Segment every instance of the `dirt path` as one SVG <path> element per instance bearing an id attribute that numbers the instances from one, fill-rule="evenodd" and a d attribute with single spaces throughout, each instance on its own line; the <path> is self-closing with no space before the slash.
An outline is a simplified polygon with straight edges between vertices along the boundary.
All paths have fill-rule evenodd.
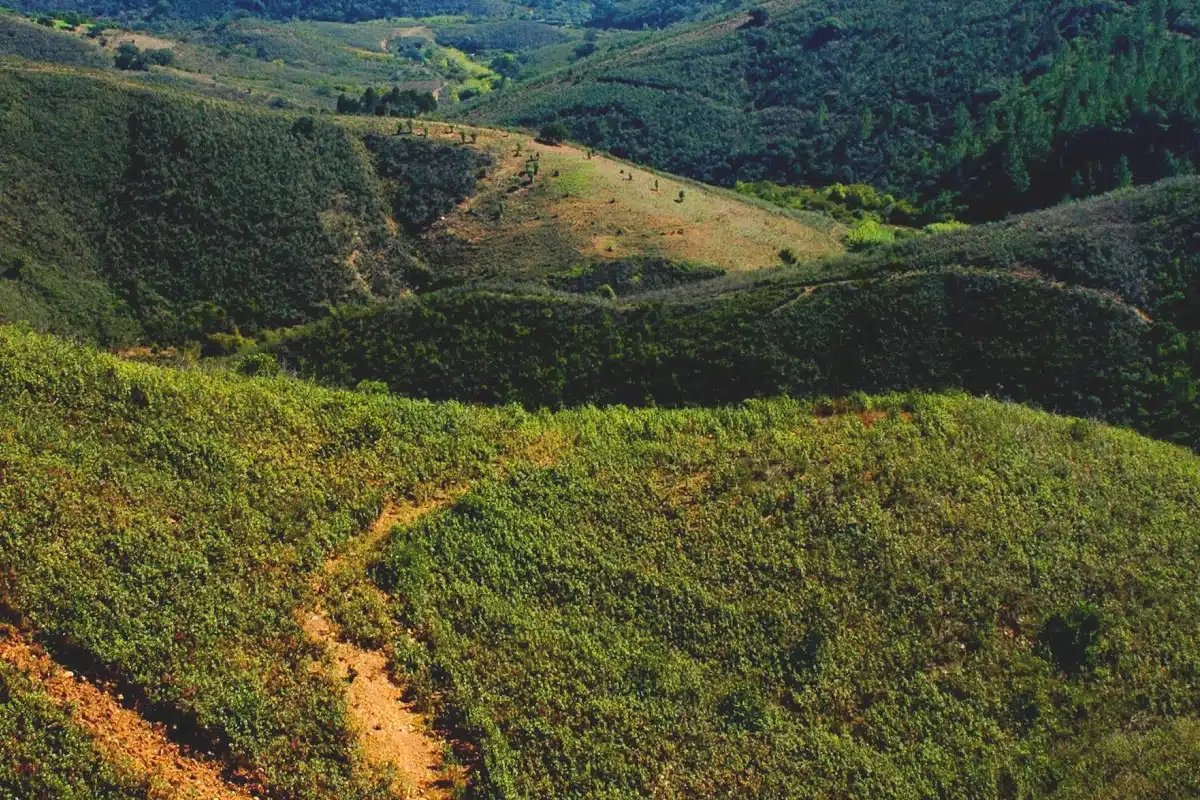
<path id="1" fill-rule="evenodd" d="M 128 763 L 136 773 L 149 779 L 152 787 L 152 797 L 188 800 L 248 800 L 254 796 L 243 789 L 231 786 L 221 778 L 221 764 L 183 750 L 166 736 L 161 725 L 153 725 L 135 711 L 124 707 L 112 696 L 56 664 L 41 648 L 10 627 L 0 628 L 0 657 L 34 679 L 51 699 L 69 711 L 74 721 L 93 736 L 100 750 L 113 761 Z"/>
<path id="2" fill-rule="evenodd" d="M 393 789 L 401 797 L 442 800 L 451 796 L 452 781 L 443 762 L 443 741 L 431 733 L 428 718 L 405 699 L 405 686 L 390 675 L 386 656 L 378 651 L 367 650 L 340 639 L 338 630 L 321 607 L 308 613 L 302 622 L 307 635 L 327 649 L 333 661 L 335 679 L 345 684 L 350 712 L 368 764 L 374 767 L 394 766 L 401 777 Z M 346 551 L 326 563 L 317 591 L 320 595 L 327 590 L 329 578 L 337 571 L 345 568 L 362 569 L 372 553 L 396 525 L 408 524 L 448 504 L 460 492 L 453 492 L 446 497 L 422 503 L 406 503 L 388 506 L 366 534 L 355 540 Z"/>

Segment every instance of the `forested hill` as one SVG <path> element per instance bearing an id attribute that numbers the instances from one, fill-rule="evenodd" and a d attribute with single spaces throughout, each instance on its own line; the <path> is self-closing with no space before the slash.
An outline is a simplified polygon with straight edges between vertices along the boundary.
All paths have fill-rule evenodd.
<path id="1" fill-rule="evenodd" d="M 450 14 L 480 19 L 526 18 L 558 23 L 587 24 L 602 27 L 637 29 L 664 26 L 691 18 L 712 7 L 737 7 L 739 0 L 594 0 L 426 0 L 259 0 L 178 0 L 169 4 L 158 0 L 18 0 L 16 6 L 24 10 L 56 11 L 69 9 L 104 16 L 150 19 L 214 20 L 232 13 L 245 12 L 281 19 L 311 19 L 353 21 L 397 17 L 419 17 Z"/>
<path id="2" fill-rule="evenodd" d="M 718 184 L 760 179 L 819 185 L 862 182 L 981 218 L 1191 171 L 1197 162 L 1200 81 L 1195 80 L 1200 14 L 1196 0 L 1148 0 L 1123 3 L 1110 0 L 1000 0 L 966 4 L 944 0 L 824 0 L 802 3 L 779 0 L 716 22 L 674 29 L 652 43 L 623 52 L 603 52 L 538 82 L 480 100 L 466 115 L 473 120 L 535 126 L 555 118 L 568 124 L 575 138 L 630 159 Z"/>

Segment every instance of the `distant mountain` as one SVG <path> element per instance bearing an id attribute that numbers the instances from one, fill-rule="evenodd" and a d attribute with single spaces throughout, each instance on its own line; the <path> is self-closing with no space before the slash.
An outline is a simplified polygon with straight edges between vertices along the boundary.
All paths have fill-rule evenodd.
<path id="1" fill-rule="evenodd" d="M 1112 1 L 1003 0 L 966 4 L 944 0 L 818 0 L 814 3 L 777 0 L 717 21 L 680 26 L 638 47 L 606 50 L 526 85 L 479 100 L 463 112 L 472 121 L 534 126 L 556 119 L 569 125 L 574 138 L 626 158 L 714 183 L 764 179 L 796 184 L 865 183 L 973 218 L 988 218 L 1194 170 L 1200 162 L 1199 4 L 1194 0 Z"/>
<path id="2" fill-rule="evenodd" d="M 588 24 L 600 27 L 639 29 L 646 27 L 661 27 L 692 18 L 700 12 L 715 7 L 736 7 L 739 0 L 672 0 L 666 3 L 636 0 L 528 0 L 524 3 L 513 0 L 349 0 L 342 2 L 327 0 L 178 0 L 168 3 L 157 0 L 18 0 L 15 7 L 29 11 L 81 11 L 99 16 L 195 20 L 217 19 L 239 11 L 280 19 L 292 18 L 349 21 L 408 16 L 463 15 L 479 19 L 529 18 L 560 23 Z"/>

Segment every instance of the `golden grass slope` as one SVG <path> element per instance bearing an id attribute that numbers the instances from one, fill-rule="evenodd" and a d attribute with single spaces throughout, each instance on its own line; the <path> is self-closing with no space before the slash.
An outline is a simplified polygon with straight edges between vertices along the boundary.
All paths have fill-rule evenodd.
<path id="1" fill-rule="evenodd" d="M 732 271 L 749 271 L 779 265 L 781 250 L 789 250 L 801 261 L 842 253 L 841 230 L 830 220 L 814 215 L 790 214 L 753 203 L 729 191 L 643 168 L 597 153 L 591 154 L 571 145 L 546 145 L 526 134 L 492 129 L 418 122 L 415 129 L 432 137 L 462 140 L 462 134 L 478 136 L 474 146 L 492 153 L 495 165 L 477 196 L 435 225 L 426 238 L 449 264 L 497 275 L 537 275 L 579 263 L 640 257 L 658 257 L 717 266 Z M 525 174 L 535 158 L 537 174 L 531 179 Z"/>

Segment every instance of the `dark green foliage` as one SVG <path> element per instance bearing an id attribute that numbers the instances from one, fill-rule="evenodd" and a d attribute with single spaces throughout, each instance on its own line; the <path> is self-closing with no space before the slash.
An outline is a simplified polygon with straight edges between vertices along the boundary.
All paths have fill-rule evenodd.
<path id="1" fill-rule="evenodd" d="M 836 282 L 814 288 L 786 283 L 724 294 L 718 301 L 677 302 L 641 301 L 620 307 L 560 296 L 456 291 L 422 296 L 386 308 L 342 313 L 284 339 L 279 354 L 303 373 L 349 386 L 368 378 L 386 380 L 395 392 L 426 397 L 553 406 L 598 403 L 677 405 L 725 403 L 782 393 L 807 396 L 863 391 L 955 387 L 996 394 L 1070 412 L 1126 418 L 1124 404 L 1131 389 L 1123 375 L 1142 365 L 1146 326 L 1133 311 L 1096 292 L 1056 288 L 1040 282 L 974 272 L 944 271 L 877 280 Z"/>
<path id="2" fill-rule="evenodd" d="M 392 216 L 410 233 L 424 231 L 455 206 L 474 194 L 478 179 L 491 162 L 489 157 L 473 150 L 406 136 L 380 136 L 372 134 L 365 138 L 366 147 L 375 155 L 377 173 L 393 184 Z"/>
<path id="3" fill-rule="evenodd" d="M 141 50 L 131 43 L 126 42 L 120 45 L 114 57 L 114 65 L 117 69 L 133 71 L 147 71 L 152 66 L 171 66 L 175 60 L 175 53 L 170 49 L 166 48 Z"/>
<path id="4" fill-rule="evenodd" d="M 29 60 L 85 67 L 97 67 L 102 66 L 107 62 L 98 49 L 79 40 L 33 24 L 21 18 L 0 12 L 0 58 L 11 56 Z"/>
<path id="5" fill-rule="evenodd" d="M 119 773 L 97 753 L 90 739 L 59 709 L 28 680 L 7 663 L 0 662 L 0 796 L 7 798 L 54 798 L 58 800 L 139 800 L 151 797 L 146 787 Z"/>
<path id="6" fill-rule="evenodd" d="M 570 134 L 570 129 L 564 124 L 557 121 L 553 121 L 542 126 L 540 130 L 538 140 L 543 143 L 554 145 L 562 144 L 566 140 Z"/>
<path id="7" fill-rule="evenodd" d="M 447 511 L 395 532 L 378 576 L 403 629 L 396 661 L 443 704 L 441 718 L 480 747 L 477 791 L 483 797 L 586 797 L 1041 798 L 1186 798 L 1194 795 L 1200 759 L 1200 655 L 1194 645 L 1200 610 L 1193 565 L 1200 556 L 1200 460 L 1179 450 L 1095 425 L 1056 418 L 985 400 L 894 396 L 831 406 L 769 401 L 729 410 L 676 412 L 585 409 L 552 417 L 545 436 L 559 443 L 549 465 L 517 465 L 507 479 L 480 484 Z M 1057 662 L 1083 646 L 1090 668 L 1064 671 Z M 1069 644 L 1043 645 L 1061 616 Z"/>
<path id="8" fill-rule="evenodd" d="M 1100 643 L 1101 623 L 1098 609 L 1090 604 L 1078 604 L 1066 614 L 1056 614 L 1045 623 L 1038 635 L 1038 642 L 1043 654 L 1050 659 L 1060 670 L 1075 677 L 1088 672 L 1095 668 L 1098 647 Z"/>
<path id="9" fill-rule="evenodd" d="M 247 769 L 277 797 L 321 799 L 378 798 L 351 770 L 352 742 L 343 693 L 320 666 L 321 653 L 299 628 L 299 608 L 312 608 L 311 579 L 332 551 L 371 524 L 385 500 L 474 475 L 488 464 L 518 417 L 512 411 L 475 411 L 348 392 L 328 392 L 302 383 L 158 369 L 132 364 L 48 338 L 0 327 L 0 508 L 0 569 L 5 613 L 20 615 L 61 659 L 97 666 L 127 684 L 187 733 Z"/>
<path id="10" fill-rule="evenodd" d="M 381 92 L 369 86 L 358 100 L 339 94 L 336 107 L 337 113 L 358 114 L 393 117 L 413 117 L 436 110 L 438 106 L 437 98 L 430 92 L 408 89 L 402 90 L 395 86 L 387 92 Z"/>
<path id="11" fill-rule="evenodd" d="M 1148 0 L 1126 3 L 998 0 L 967 4 L 945 0 L 825 0 L 777 9 L 766 23 L 664 33 L 656 43 L 580 63 L 567 78 L 557 73 L 531 82 L 518 93 L 499 93 L 469 108 L 470 119 L 537 127 L 552 119 L 566 122 L 574 139 L 638 162 L 722 185 L 769 179 L 780 183 L 819 186 L 864 183 L 923 205 L 932 214 L 958 211 L 972 219 L 993 218 L 1069 196 L 1076 197 L 1192 171 L 1200 155 L 1200 82 L 1194 77 L 1200 44 L 1171 23 L 1197 14 L 1197 0 Z"/>
<path id="12" fill-rule="evenodd" d="M 168 341 L 305 321 L 321 316 L 325 306 L 361 297 L 363 281 L 386 275 L 405 260 L 400 242 L 388 243 L 384 206 L 375 193 L 371 166 L 343 129 L 308 117 L 299 119 L 159 92 L 131 89 L 85 76 L 13 71 L 0 75 L 0 100 L 10 111 L 0 118 L 0 138 L 6 149 L 0 168 L 0 265 L 21 259 L 35 265 L 21 273 L 19 293 L 50 309 L 69 308 L 77 331 L 103 341 L 119 341 L 140 325 L 153 340 Z M 44 312 L 5 308 L 6 317 L 39 323 Z M 355 249 L 384 251 L 348 265 L 349 254 Z M 82 288 L 59 291 L 71 285 L 99 287 L 94 297 Z"/>
<path id="13" fill-rule="evenodd" d="M 569 41 L 568 35 L 557 27 L 540 23 L 519 21 L 509 21 L 496 23 L 453 25 L 438 27 L 434 32 L 439 43 L 470 53 L 495 50 L 514 52 L 522 52 Z"/>
<path id="14" fill-rule="evenodd" d="M 667 289 L 721 277 L 726 272 L 718 267 L 711 267 L 675 262 L 660 258 L 646 258 L 599 262 L 546 276 L 548 283 L 554 289 L 580 294 L 591 294 L 600 291 L 606 286 L 617 296 Z"/>

